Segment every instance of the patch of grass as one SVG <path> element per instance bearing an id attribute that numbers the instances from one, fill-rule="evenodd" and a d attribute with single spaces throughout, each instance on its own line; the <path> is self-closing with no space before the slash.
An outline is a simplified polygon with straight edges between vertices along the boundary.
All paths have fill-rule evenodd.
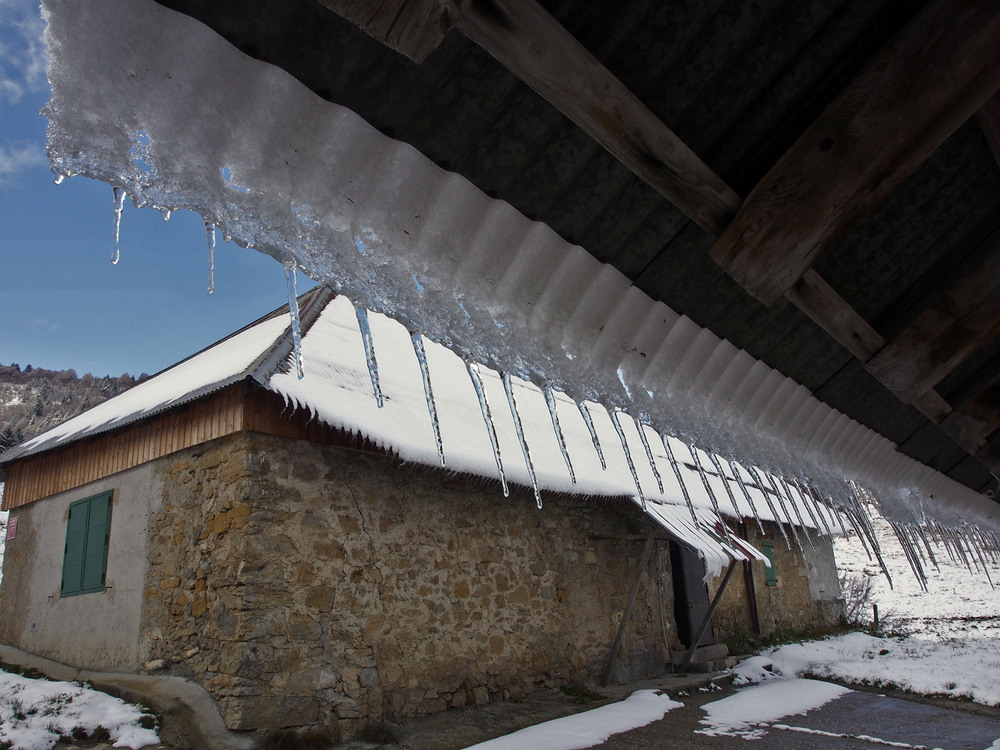
<path id="1" fill-rule="evenodd" d="M 561 691 L 572 699 L 572 703 L 585 704 L 593 701 L 604 700 L 605 696 L 582 685 L 574 683 L 570 685 L 562 687 Z"/>
<path id="2" fill-rule="evenodd" d="M 366 726 L 357 737 L 363 741 L 386 745 L 391 744 L 398 744 L 399 741 L 394 729 L 390 725 L 383 723 L 371 723 Z"/>
<path id="3" fill-rule="evenodd" d="M 110 733 L 104 726 L 98 726 L 90 735 L 90 740 L 96 742 L 105 742 L 110 740 Z"/>

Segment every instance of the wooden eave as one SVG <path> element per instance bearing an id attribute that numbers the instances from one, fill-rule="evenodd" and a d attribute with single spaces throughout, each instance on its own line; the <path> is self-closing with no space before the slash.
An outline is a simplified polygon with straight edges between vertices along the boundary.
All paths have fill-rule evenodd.
<path id="1" fill-rule="evenodd" d="M 1000 160 L 1000 6 L 988 0 L 932 0 L 922 7 L 888 1 L 864 18 L 849 56 L 837 47 L 839 29 L 870 12 L 865 5 L 814 4 L 803 13 L 830 13 L 829 22 L 809 26 L 811 38 L 774 37 L 803 47 L 759 86 L 783 113 L 781 128 L 795 127 L 800 109 L 815 112 L 796 132 L 773 131 L 746 145 L 734 138 L 699 155 L 698 132 L 683 132 L 655 113 L 676 91 L 659 87 L 662 79 L 684 84 L 715 58 L 734 66 L 766 31 L 747 23 L 752 40 L 740 35 L 741 10 L 722 3 L 709 24 L 692 31 L 680 53 L 649 42 L 635 19 L 661 13 L 629 2 L 613 12 L 532 0 L 320 0 L 370 36 L 423 64 L 403 70 L 369 47 L 357 46 L 357 64 L 380 79 L 365 74 L 336 88 L 299 67 L 300 49 L 272 49 L 269 60 L 300 76 L 322 96 L 340 99 L 374 121 L 392 122 L 395 103 L 401 114 L 395 126 L 418 122 L 422 95 L 448 125 L 414 142 L 447 168 L 464 163 L 474 182 L 482 183 L 480 143 L 521 151 L 532 165 L 521 182 L 507 171 L 493 181 L 499 196 L 564 232 L 576 233 L 573 216 L 586 216 L 582 244 L 600 257 L 604 243 L 620 254 L 606 256 L 646 292 L 728 338 L 726 331 L 747 331 L 734 342 L 818 393 L 842 393 L 836 406 L 904 446 L 930 424 L 938 442 L 954 441 L 992 471 L 1000 471 L 993 446 L 1000 421 L 988 383 L 972 394 L 959 382 L 997 338 L 999 310 L 989 304 L 1000 250 L 980 248 L 970 274 L 928 272 L 901 327 L 882 310 L 873 315 L 858 307 L 857 281 L 826 275 L 849 252 L 856 228 L 901 194 L 943 143 L 972 122 Z M 463 78 L 453 92 L 439 93 L 448 63 L 435 68 L 435 56 L 452 54 L 456 33 L 474 42 L 682 213 L 680 221 L 606 169 L 592 175 L 578 159 L 571 175 L 537 174 L 535 156 L 549 146 L 565 155 L 570 137 L 545 114 L 534 118 L 545 126 L 517 137 L 474 119 Z M 815 324 L 867 369 L 850 368 L 825 344 L 810 345 L 831 363 L 814 381 L 783 368 Z M 583 179 L 592 184 L 612 229 L 628 229 L 616 246 L 598 231 L 597 221 L 571 205 L 586 199 L 571 189 Z M 871 424 L 863 404 L 888 398 L 863 379 L 870 376 L 923 417 L 892 406 L 894 424 Z M 795 79 L 799 60 L 833 60 L 808 92 L 786 97 L 781 85 Z M 706 251 L 746 293 L 772 307 L 767 313 L 736 297 L 693 256 Z M 535 106 L 526 104 L 508 119 L 501 104 L 522 103 L 523 96 L 498 91 L 494 109 L 483 116 L 516 131 Z M 741 147 L 752 153 L 728 173 L 747 192 L 745 201 L 712 164 L 721 152 Z M 613 68 L 615 45 L 639 47 L 646 66 L 626 79 Z M 688 87 L 708 99 L 727 91 L 739 102 L 747 101 L 718 74 Z M 929 320 L 949 306 L 974 297 L 983 303 L 943 328 Z M 789 17 L 789 8 L 766 5 L 745 13 Z M 219 13 L 215 25 L 243 34 L 240 22 Z M 957 257 L 969 252 L 962 236 L 946 240 Z M 908 198 L 933 204 L 946 198 L 937 190 Z M 962 391 L 967 408 L 958 415 L 949 394 Z M 194 15 L 200 15 L 186 0 L 160 0 Z M 912 290 L 903 280 L 890 296 L 905 301 Z M 883 249 L 875 238 L 866 257 L 878 260 Z M 725 302 L 701 306 L 698 295 L 717 297 Z M 369 90 L 380 87 L 388 93 L 368 103 Z M 740 103 L 728 128 L 738 132 L 739 127 Z M 771 50 L 775 57 L 786 54 L 786 44 Z M 765 69 L 764 54 L 749 56 Z M 630 249 L 643 243 L 643 256 Z"/>
<path id="2" fill-rule="evenodd" d="M 141 421 L 42 453 L 15 460 L 6 465 L 6 482 L 2 510 L 12 510 L 43 498 L 54 495 L 211 441 L 241 432 L 254 432 L 371 452 L 384 452 L 368 440 L 331 427 L 314 418 L 306 411 L 287 406 L 281 397 L 248 379 L 195 401 Z"/>

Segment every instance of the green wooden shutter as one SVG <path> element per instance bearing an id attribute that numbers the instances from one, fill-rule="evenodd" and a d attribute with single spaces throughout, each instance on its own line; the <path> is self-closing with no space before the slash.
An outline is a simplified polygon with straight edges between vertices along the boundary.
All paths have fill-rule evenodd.
<path id="1" fill-rule="evenodd" d="M 770 563 L 770 566 L 765 566 L 765 575 L 766 585 L 771 586 L 777 586 L 778 582 L 775 568 L 773 547 L 773 543 L 765 541 L 762 545 L 762 551 Z"/>
<path id="2" fill-rule="evenodd" d="M 70 504 L 61 591 L 62 596 L 95 592 L 104 590 L 108 544 L 110 529 L 112 493 L 107 493 Z"/>
<path id="3" fill-rule="evenodd" d="M 65 595 L 78 592 L 82 587 L 84 559 L 89 521 L 89 500 L 70 505 L 69 510 L 61 590 L 61 594 Z"/>

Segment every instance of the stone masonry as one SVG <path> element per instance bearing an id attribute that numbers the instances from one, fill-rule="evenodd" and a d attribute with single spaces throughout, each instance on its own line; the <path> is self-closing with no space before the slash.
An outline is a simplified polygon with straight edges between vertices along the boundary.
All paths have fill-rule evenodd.
<path id="1" fill-rule="evenodd" d="M 636 573 L 642 546 L 630 540 L 594 539 L 593 535 L 624 536 L 648 530 L 634 505 L 551 497 L 539 512 L 530 493 L 514 489 L 506 499 L 494 484 L 402 462 L 393 457 L 244 432 L 160 459 L 155 467 L 162 484 L 162 503 L 150 519 L 141 646 L 149 670 L 164 668 L 202 683 L 216 698 L 229 727 L 240 730 L 333 724 L 348 737 L 366 720 L 388 715 L 411 715 L 514 697 L 535 689 L 589 679 L 602 669 Z M 676 647 L 676 637 L 660 613 L 673 611 L 669 574 L 662 571 L 666 548 L 652 558 L 624 643 L 622 666 L 631 675 L 663 667 L 667 645 Z"/>

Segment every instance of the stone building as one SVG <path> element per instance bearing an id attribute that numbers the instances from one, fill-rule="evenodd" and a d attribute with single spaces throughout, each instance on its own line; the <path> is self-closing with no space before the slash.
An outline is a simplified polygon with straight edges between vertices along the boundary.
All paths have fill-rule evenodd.
<path id="1" fill-rule="evenodd" d="M 417 714 L 514 697 L 539 688 L 661 674 L 703 629 L 702 646 L 750 631 L 823 627 L 837 620 L 837 580 L 829 533 L 836 519 L 829 507 L 798 484 L 765 484 L 760 473 L 659 435 L 630 416 L 465 364 L 455 355 L 382 317 L 357 313 L 346 300 L 321 286 L 300 299 L 301 347 L 298 354 L 287 309 L 277 311 L 163 373 L 0 456 L 6 479 L 4 503 L 17 527 L 7 544 L 0 604 L 0 640 L 82 668 L 135 672 L 165 670 L 202 684 L 214 696 L 229 727 L 244 730 L 336 723 L 345 735 L 378 716 Z M 812 544 L 784 544 L 792 522 Z"/>

